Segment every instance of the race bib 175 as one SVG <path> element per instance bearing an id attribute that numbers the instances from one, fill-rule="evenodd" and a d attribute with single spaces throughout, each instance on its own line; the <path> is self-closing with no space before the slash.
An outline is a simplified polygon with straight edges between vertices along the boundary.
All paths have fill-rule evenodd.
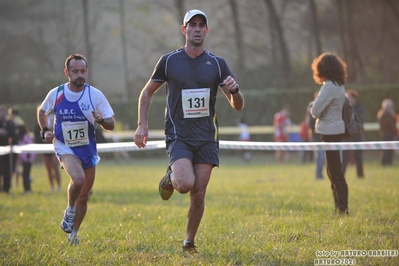
<path id="1" fill-rule="evenodd" d="M 62 130 L 64 139 L 66 146 L 71 147 L 75 147 L 89 144 L 88 133 L 88 121 L 82 121 L 72 122 L 64 121 L 66 122 L 62 122 Z"/>

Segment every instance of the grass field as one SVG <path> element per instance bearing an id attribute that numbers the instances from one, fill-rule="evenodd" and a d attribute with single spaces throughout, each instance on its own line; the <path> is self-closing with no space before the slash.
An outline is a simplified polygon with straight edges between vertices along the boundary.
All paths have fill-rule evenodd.
<path id="1" fill-rule="evenodd" d="M 221 167 L 215 168 L 208 190 L 205 213 L 196 238 L 199 255 L 184 256 L 180 250 L 184 237 L 189 196 L 175 193 L 169 201 L 162 201 L 157 193 L 159 180 L 166 170 L 166 157 L 135 156 L 131 161 L 116 162 L 110 159 L 104 159 L 97 168 L 97 176 L 86 217 L 79 231 L 80 245 L 75 247 L 67 244 L 67 235 L 58 227 L 66 204 L 67 175 L 62 172 L 63 192 L 50 192 L 43 166 L 39 163 L 35 164 L 32 171 L 33 181 L 32 185 L 33 193 L 23 194 L 21 185 L 13 188 L 9 195 L 0 194 L 0 265 L 314 265 L 317 259 L 333 258 L 332 252 L 339 252 L 337 257 L 341 259 L 354 259 L 357 265 L 399 265 L 399 257 L 342 256 L 341 250 L 359 250 L 367 252 L 374 250 L 395 250 L 397 255 L 399 247 L 399 210 L 398 206 L 399 162 L 397 158 L 393 167 L 381 167 L 374 152 L 365 159 L 365 179 L 357 179 L 354 166 L 350 166 L 346 176 L 349 188 L 349 217 L 336 216 L 333 212 L 333 199 L 328 179 L 316 181 L 314 177 L 314 163 L 300 164 L 296 154 L 291 158 L 291 162 L 284 165 L 275 164 L 272 154 L 257 152 L 250 164 L 243 163 L 238 156 L 225 154 L 221 158 Z"/>

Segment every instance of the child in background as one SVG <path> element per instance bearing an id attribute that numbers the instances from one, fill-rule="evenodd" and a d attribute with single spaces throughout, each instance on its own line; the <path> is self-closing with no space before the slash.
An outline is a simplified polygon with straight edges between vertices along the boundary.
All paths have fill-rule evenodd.
<path id="1" fill-rule="evenodd" d="M 244 118 L 240 118 L 238 121 L 237 125 L 239 129 L 239 141 L 250 141 L 250 133 L 248 129 L 248 125 L 245 123 Z M 243 150 L 242 152 L 241 150 L 242 157 L 245 162 L 249 162 L 251 159 L 251 153 L 247 150 Z"/>
<path id="2" fill-rule="evenodd" d="M 30 175 L 32 163 L 35 159 L 35 154 L 33 153 L 21 153 L 19 157 L 18 158 L 19 162 L 22 166 L 22 173 L 24 189 L 24 192 L 27 193 L 31 192 L 31 179 Z M 17 138 L 18 142 L 18 145 L 22 145 L 29 144 L 33 143 L 33 141 L 29 135 L 28 131 L 25 125 L 19 125 L 16 129 Z"/>

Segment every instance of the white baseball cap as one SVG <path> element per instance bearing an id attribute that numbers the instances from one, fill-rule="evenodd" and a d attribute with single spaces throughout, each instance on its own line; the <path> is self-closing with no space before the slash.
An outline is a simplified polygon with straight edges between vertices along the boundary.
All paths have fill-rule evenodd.
<path id="1" fill-rule="evenodd" d="M 183 25 L 186 26 L 186 25 L 194 16 L 199 15 L 203 16 L 205 20 L 206 25 L 208 25 L 208 19 L 206 15 L 203 11 L 197 9 L 193 9 L 193 10 L 188 11 L 185 16 L 183 20 Z"/>

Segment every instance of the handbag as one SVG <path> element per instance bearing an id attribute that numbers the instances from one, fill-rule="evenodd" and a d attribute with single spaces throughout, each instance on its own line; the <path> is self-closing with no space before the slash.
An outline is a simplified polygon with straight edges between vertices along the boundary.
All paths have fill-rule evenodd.
<path id="1" fill-rule="evenodd" d="M 360 121 L 358 117 L 354 111 L 354 109 L 351 105 L 347 97 L 345 97 L 345 101 L 342 110 L 342 118 L 344 122 L 345 126 L 345 133 L 343 133 L 343 137 L 344 139 L 351 138 L 358 136 L 362 133 L 362 126 Z"/>

